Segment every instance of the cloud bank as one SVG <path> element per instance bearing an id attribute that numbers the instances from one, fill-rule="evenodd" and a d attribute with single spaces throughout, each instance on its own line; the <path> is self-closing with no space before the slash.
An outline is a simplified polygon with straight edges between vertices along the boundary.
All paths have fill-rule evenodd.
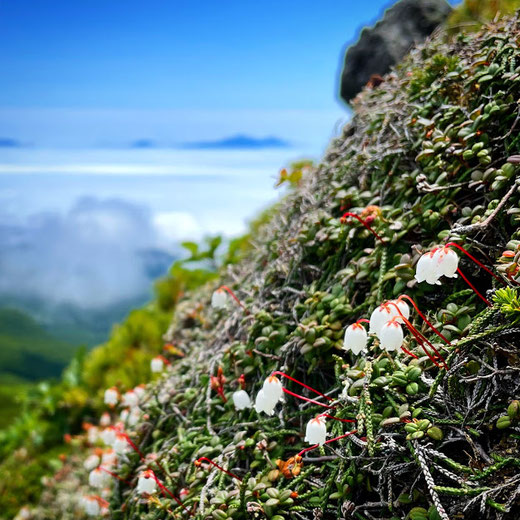
<path id="1" fill-rule="evenodd" d="M 0 294 L 23 298 L 37 298 L 57 304 L 67 303 L 85 308 L 98 308 L 149 293 L 152 278 L 167 267 L 179 252 L 174 241 L 185 232 L 179 227 L 185 225 L 196 229 L 196 222 L 184 215 L 154 216 L 144 207 L 118 199 L 103 200 L 87 197 L 78 200 L 66 214 L 51 212 L 36 214 L 24 219 L 19 219 L 11 215 L 2 215 L 0 227 Z"/>

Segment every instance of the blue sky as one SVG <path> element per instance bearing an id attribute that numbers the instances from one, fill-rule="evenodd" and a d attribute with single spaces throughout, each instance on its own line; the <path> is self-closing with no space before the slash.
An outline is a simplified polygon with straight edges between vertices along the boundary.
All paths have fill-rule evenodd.
<path id="1" fill-rule="evenodd" d="M 123 0 L 0 0 L 0 69 L 3 75 L 0 90 L 0 134 L 42 145 L 71 144 L 87 139 L 90 145 L 144 137 L 159 138 L 165 133 L 172 139 L 197 139 L 195 129 L 184 136 L 186 125 L 198 127 L 202 138 L 222 136 L 240 129 L 247 133 L 273 133 L 280 122 L 283 137 L 311 146 L 324 129 L 347 112 L 336 98 L 337 78 L 344 46 L 356 37 L 360 27 L 375 20 L 386 6 L 392 3 L 385 0 L 303 0 L 297 1 Z M 174 122 L 161 127 L 161 111 L 172 111 Z M 317 134 L 305 135 L 300 129 L 318 120 Z M 257 125 L 263 113 L 269 113 L 272 125 Z M 139 126 L 144 126 L 147 135 L 140 135 Z M 99 128 L 90 128 L 93 117 Z M 226 113 L 236 122 L 230 125 Z"/>

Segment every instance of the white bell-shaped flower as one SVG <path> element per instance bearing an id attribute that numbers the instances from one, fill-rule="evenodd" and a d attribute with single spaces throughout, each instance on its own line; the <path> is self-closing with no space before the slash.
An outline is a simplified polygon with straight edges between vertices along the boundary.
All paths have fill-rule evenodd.
<path id="1" fill-rule="evenodd" d="M 401 300 L 391 300 L 389 303 L 395 304 L 398 308 L 401 314 L 399 314 L 399 313 L 396 308 L 392 305 L 390 306 L 394 308 L 395 313 L 394 315 L 399 323 L 404 323 L 404 321 L 401 315 L 407 320 L 409 319 L 410 315 L 410 309 L 408 305 L 405 301 Z"/>
<path id="2" fill-rule="evenodd" d="M 104 403 L 110 406 L 115 406 L 118 402 L 119 398 L 119 394 L 118 390 L 114 387 L 105 390 L 104 397 Z"/>
<path id="3" fill-rule="evenodd" d="M 228 296 L 225 290 L 221 289 L 218 289 L 212 293 L 211 304 L 213 308 L 219 309 L 223 309 L 227 307 L 228 300 Z"/>
<path id="4" fill-rule="evenodd" d="M 101 432 L 100 436 L 102 441 L 108 446 L 112 446 L 116 440 L 117 432 L 114 427 L 107 427 Z"/>
<path id="5" fill-rule="evenodd" d="M 99 468 L 94 468 L 89 474 L 89 479 L 88 477 L 89 485 L 92 487 L 101 489 L 106 487 L 110 484 L 111 478 L 110 480 L 110 475 L 105 472 Z"/>
<path id="6" fill-rule="evenodd" d="M 416 269 L 415 279 L 419 282 L 425 281 L 432 285 L 440 285 L 439 279 L 441 275 L 439 271 L 437 262 L 434 257 L 434 253 L 429 252 L 422 255 L 419 260 L 417 264 Z"/>
<path id="7" fill-rule="evenodd" d="M 100 432 L 99 430 L 96 426 L 92 426 L 88 428 L 87 435 L 88 442 L 91 444 L 96 444 L 100 436 Z"/>
<path id="8" fill-rule="evenodd" d="M 379 336 L 381 347 L 382 348 L 387 351 L 394 351 L 402 346 L 404 338 L 402 328 L 400 324 L 394 319 L 382 326 Z"/>
<path id="9" fill-rule="evenodd" d="M 99 422 L 100 426 L 106 427 L 110 425 L 111 423 L 111 418 L 109 413 L 108 412 L 104 412 L 101 417 Z"/>
<path id="10" fill-rule="evenodd" d="M 105 467 L 115 466 L 117 463 L 117 456 L 113 449 L 110 449 L 101 455 L 101 464 Z"/>
<path id="11" fill-rule="evenodd" d="M 159 373 L 163 371 L 164 369 L 164 362 L 161 356 L 157 356 L 151 360 L 150 366 L 152 374 L 153 373 Z"/>
<path id="12" fill-rule="evenodd" d="M 275 376 L 271 375 L 264 381 L 263 388 L 264 393 L 265 397 L 268 401 L 271 401 L 275 404 L 280 400 L 283 394 L 283 387 L 281 381 Z"/>
<path id="13" fill-rule="evenodd" d="M 141 419 L 142 413 L 141 409 L 139 407 L 135 407 L 131 409 L 127 419 L 127 424 L 131 427 L 135 426 L 139 421 Z"/>
<path id="14" fill-rule="evenodd" d="M 157 489 L 157 485 L 156 481 L 153 477 L 151 471 L 143 471 L 139 476 L 137 486 L 137 492 L 140 494 L 146 494 L 151 495 L 155 493 Z"/>
<path id="15" fill-rule="evenodd" d="M 90 472 L 91 471 L 99 466 L 101 461 L 99 456 L 94 454 L 93 454 L 88 457 L 84 461 L 83 465 L 85 469 L 86 470 Z"/>
<path id="16" fill-rule="evenodd" d="M 131 408 L 137 406 L 139 403 L 139 398 L 137 394 L 134 390 L 129 390 L 129 391 L 125 393 L 122 397 L 122 404 L 123 406 Z"/>
<path id="17" fill-rule="evenodd" d="M 350 351 L 355 355 L 359 355 L 361 352 L 366 350 L 367 346 L 368 336 L 365 328 L 359 323 L 353 323 L 346 328 L 345 333 L 343 346 L 343 350 Z"/>
<path id="18" fill-rule="evenodd" d="M 114 452 L 118 455 L 123 455 L 129 451 L 129 444 L 127 440 L 125 435 L 121 434 L 117 434 L 115 440 L 113 444 L 113 448 Z"/>
<path id="19" fill-rule="evenodd" d="M 379 335 L 382 326 L 386 323 L 392 319 L 397 312 L 394 307 L 387 304 L 382 304 L 375 309 L 372 313 L 370 318 L 369 327 L 369 333 Z"/>
<path id="20" fill-rule="evenodd" d="M 146 393 L 146 388 L 144 384 L 143 384 L 136 386 L 133 390 L 137 397 L 139 402 L 141 402 L 144 397 Z"/>
<path id="21" fill-rule="evenodd" d="M 325 418 L 319 416 L 312 419 L 307 423 L 305 441 L 313 445 L 315 444 L 322 445 L 326 442 L 326 438 L 327 434 Z"/>
<path id="22" fill-rule="evenodd" d="M 101 512 L 101 507 L 97 497 L 89 496 L 83 496 L 81 502 L 81 504 L 85 513 L 89 516 L 99 516 Z"/>
<path id="23" fill-rule="evenodd" d="M 452 250 L 448 247 L 444 247 L 437 250 L 434 254 L 434 259 L 437 263 L 437 269 L 440 274 L 449 278 L 455 278 L 458 276 L 457 273 L 459 258 L 456 252 Z"/>
<path id="24" fill-rule="evenodd" d="M 274 409 L 276 405 L 277 401 L 268 400 L 265 396 L 265 392 L 262 388 L 257 394 L 254 407 L 257 413 L 263 412 L 271 416 L 274 414 Z"/>
<path id="25" fill-rule="evenodd" d="M 19 510 L 17 514 L 14 518 L 14 520 L 28 520 L 32 518 L 33 518 L 33 516 L 30 510 L 26 505 Z"/>
<path id="26" fill-rule="evenodd" d="M 250 398 L 248 394 L 245 390 L 238 390 L 232 394 L 232 397 L 234 405 L 237 410 L 241 410 L 249 408 L 252 406 Z"/>

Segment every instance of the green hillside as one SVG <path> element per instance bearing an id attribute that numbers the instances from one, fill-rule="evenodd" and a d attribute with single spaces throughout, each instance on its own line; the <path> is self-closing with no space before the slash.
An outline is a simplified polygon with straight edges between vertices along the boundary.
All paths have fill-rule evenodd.
<path id="1" fill-rule="evenodd" d="M 7 308 L 0 308 L 0 381 L 8 375 L 16 377 L 21 380 L 34 381 L 50 377 L 58 377 L 63 369 L 73 356 L 76 346 L 72 344 L 59 340 L 47 331 L 32 318 L 26 314 L 18 310 Z"/>

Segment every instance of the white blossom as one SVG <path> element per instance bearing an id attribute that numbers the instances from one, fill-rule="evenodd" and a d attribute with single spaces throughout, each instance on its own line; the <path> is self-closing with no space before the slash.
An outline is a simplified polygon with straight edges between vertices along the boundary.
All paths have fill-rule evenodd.
<path id="1" fill-rule="evenodd" d="M 114 452 L 118 455 L 124 455 L 129 449 L 129 444 L 125 435 L 121 434 L 117 434 L 115 440 L 113 444 L 113 448 Z"/>
<path id="2" fill-rule="evenodd" d="M 436 267 L 440 276 L 445 276 L 448 278 L 453 278 L 457 277 L 457 273 L 459 258 L 456 252 L 452 250 L 448 247 L 444 247 L 439 249 L 435 252 L 433 257 L 436 262 Z"/>
<path id="3" fill-rule="evenodd" d="M 99 468 L 94 468 L 89 474 L 88 482 L 91 487 L 96 488 L 103 488 L 107 487 L 110 483 L 111 479 L 110 480 L 110 475 Z"/>
<path id="4" fill-rule="evenodd" d="M 384 325 L 381 329 L 379 336 L 381 347 L 382 348 L 387 351 L 394 351 L 402 346 L 404 337 L 402 329 L 400 324 L 393 320 Z"/>
<path id="5" fill-rule="evenodd" d="M 366 330 L 360 323 L 353 323 L 346 328 L 344 337 L 343 350 L 350 351 L 355 355 L 359 355 L 361 352 L 366 350 L 368 337 Z"/>
<path id="6" fill-rule="evenodd" d="M 81 504 L 85 512 L 89 516 L 99 516 L 101 512 L 101 507 L 97 498 L 92 496 L 84 496 L 81 500 Z"/>
<path id="7" fill-rule="evenodd" d="M 113 387 L 105 390 L 104 397 L 104 403 L 110 406 L 114 406 L 118 403 L 119 397 L 119 393 L 117 389 L 118 388 Z"/>
<path id="8" fill-rule="evenodd" d="M 369 333 L 379 335 L 381 329 L 383 325 L 392 319 L 397 312 L 394 307 L 386 304 L 382 304 L 375 309 L 372 313 L 369 322 Z"/>
<path id="9" fill-rule="evenodd" d="M 122 404 L 123 406 L 131 408 L 137 406 L 139 403 L 139 398 L 135 390 L 128 390 L 122 397 Z"/>
<path id="10" fill-rule="evenodd" d="M 163 371 L 164 369 L 164 365 L 165 365 L 162 357 L 161 356 L 157 356 L 151 360 L 150 368 L 152 373 L 159 373 Z"/>
<path id="11" fill-rule="evenodd" d="M 323 445 L 326 441 L 327 432 L 325 418 L 323 417 L 319 416 L 312 419 L 307 423 L 305 441 L 313 445 L 316 444 Z"/>
<path id="12" fill-rule="evenodd" d="M 249 408 L 252 406 L 250 398 L 248 394 L 245 390 L 239 390 L 234 392 L 232 396 L 233 401 L 234 405 L 237 410 L 241 410 Z"/>
<path id="13" fill-rule="evenodd" d="M 222 289 L 218 289 L 212 293 L 211 304 L 213 308 L 219 309 L 223 309 L 227 307 L 228 297 L 227 293 Z"/>
<path id="14" fill-rule="evenodd" d="M 271 375 L 264 381 L 263 388 L 265 399 L 275 404 L 280 400 L 283 394 L 283 387 L 281 381 L 275 376 Z"/>
<path id="15" fill-rule="evenodd" d="M 419 282 L 425 281 L 432 285 L 440 285 L 439 279 L 441 275 L 437 267 L 437 263 L 433 253 L 429 252 L 422 255 L 419 260 L 417 264 L 416 269 L 415 279 Z"/>
<path id="16" fill-rule="evenodd" d="M 100 436 L 103 442 L 108 446 L 112 446 L 114 443 L 116 439 L 117 433 L 116 429 L 113 427 L 107 427 L 101 432 Z"/>
<path id="17" fill-rule="evenodd" d="M 104 427 L 109 426 L 111 422 L 111 418 L 109 413 L 108 412 L 104 412 L 101 417 L 100 420 L 99 424 Z"/>
<path id="18" fill-rule="evenodd" d="M 150 471 L 143 471 L 139 476 L 137 486 L 137 492 L 140 494 L 146 494 L 150 495 L 155 493 L 157 489 L 157 484 Z"/>
<path id="19" fill-rule="evenodd" d="M 85 460 L 83 464 L 84 468 L 88 471 L 91 471 L 99 466 L 101 461 L 100 462 L 100 457 L 97 455 L 93 454 L 88 457 Z"/>
<path id="20" fill-rule="evenodd" d="M 257 413 L 263 412 L 269 415 L 274 415 L 274 409 L 277 403 L 276 401 L 269 400 L 265 397 L 265 393 L 262 388 L 257 394 L 254 407 Z"/>

